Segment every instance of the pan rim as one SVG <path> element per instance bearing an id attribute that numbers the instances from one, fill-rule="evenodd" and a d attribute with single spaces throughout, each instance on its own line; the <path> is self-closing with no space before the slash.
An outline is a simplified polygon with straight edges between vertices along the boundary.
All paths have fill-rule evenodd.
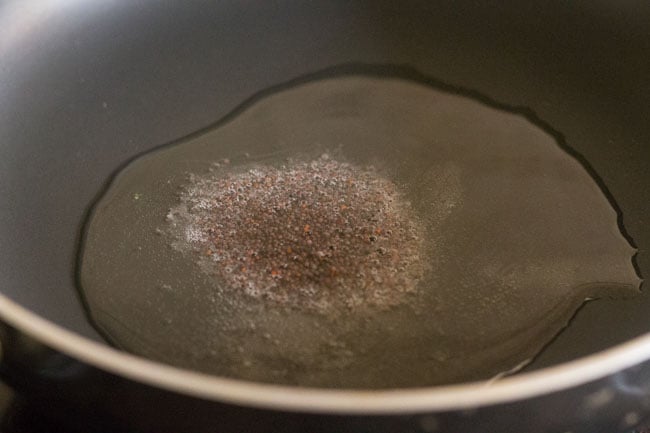
<path id="1" fill-rule="evenodd" d="M 297 412 L 348 414 L 379 414 L 392 415 L 449 410 L 461 410 L 512 402 L 564 390 L 597 380 L 650 359 L 650 332 L 601 352 L 555 366 L 490 382 L 477 382 L 411 389 L 361 390 L 307 388 L 258 383 L 214 376 L 170 366 L 126 353 L 87 338 L 54 323 L 23 307 L 0 293 L 0 318 L 6 323 L 53 349 L 97 368 L 131 380 L 192 397 L 259 408 Z"/>

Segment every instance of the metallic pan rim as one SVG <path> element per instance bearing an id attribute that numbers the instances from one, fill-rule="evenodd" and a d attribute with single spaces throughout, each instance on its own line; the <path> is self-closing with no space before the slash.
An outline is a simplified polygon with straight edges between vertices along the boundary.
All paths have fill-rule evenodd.
<path id="1" fill-rule="evenodd" d="M 421 412 L 466 409 L 520 400 L 577 386 L 615 373 L 650 359 L 650 333 L 602 352 L 554 367 L 503 379 L 490 383 L 474 383 L 430 388 L 363 391 L 355 390 L 331 390 L 269 385 L 217 377 L 168 366 L 125 353 L 86 338 L 59 326 L 26 309 L 0 293 L 0 319 L 52 348 L 95 367 L 136 381 L 186 395 L 228 403 L 271 409 L 303 412 L 353 414 L 403 414 Z"/>

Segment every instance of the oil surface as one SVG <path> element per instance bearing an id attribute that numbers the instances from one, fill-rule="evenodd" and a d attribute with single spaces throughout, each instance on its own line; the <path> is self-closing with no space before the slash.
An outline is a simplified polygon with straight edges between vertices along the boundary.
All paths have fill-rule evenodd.
<path id="1" fill-rule="evenodd" d="M 125 350 L 160 361 L 223 376 L 266 382 L 328 387 L 367 388 L 422 386 L 487 379 L 527 362 L 562 329 L 586 298 L 636 294 L 640 281 L 630 260 L 635 251 L 619 231 L 616 212 L 587 170 L 540 127 L 518 114 L 498 109 L 472 98 L 396 77 L 343 76 L 302 83 L 261 98 L 219 126 L 134 160 L 119 173 L 88 219 L 78 279 L 92 319 L 109 340 Z M 230 278 L 206 250 L 205 238 L 191 235 L 199 216 L 213 225 L 225 223 L 212 207 L 199 212 L 186 207 L 206 199 L 227 197 L 218 189 L 225 179 L 242 179 L 242 173 L 284 173 L 322 161 L 322 154 L 340 171 L 343 165 L 357 174 L 372 173 L 389 197 L 400 202 L 399 226 L 409 228 L 421 241 L 409 243 L 409 237 L 392 238 L 391 250 L 403 246 L 417 266 L 395 281 L 376 280 L 374 288 L 384 288 L 384 304 L 359 295 L 351 304 L 336 301 L 321 309 L 322 301 L 344 300 L 365 288 L 363 275 L 346 279 L 344 297 L 317 290 L 279 292 L 281 296 L 259 296 L 259 289 L 246 291 L 248 281 L 237 261 L 239 279 Z M 323 283 L 321 270 L 301 282 L 331 289 L 338 280 L 335 273 Z M 233 233 L 218 256 L 243 257 L 232 252 L 238 233 Z M 311 235 L 313 226 L 299 219 L 296 236 Z M 273 266 L 259 268 L 259 281 L 272 281 Z M 251 192 L 241 191 L 243 201 L 250 202 Z M 320 248 L 305 252 L 317 258 Z M 320 203 L 306 198 L 306 206 Z M 310 293 L 320 293 L 312 304 Z M 272 232 L 278 220 L 270 218 Z M 260 238 L 270 230 L 259 228 Z M 357 247 L 348 251 L 363 255 Z"/>

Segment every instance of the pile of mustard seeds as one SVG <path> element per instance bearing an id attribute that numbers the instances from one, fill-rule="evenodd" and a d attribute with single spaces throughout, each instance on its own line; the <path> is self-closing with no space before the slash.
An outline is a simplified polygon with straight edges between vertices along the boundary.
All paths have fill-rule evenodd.
<path id="1" fill-rule="evenodd" d="M 344 307 L 354 310 L 367 309 L 386 309 L 404 302 L 406 294 L 415 292 L 419 281 L 426 271 L 423 241 L 423 229 L 409 203 L 402 197 L 396 185 L 372 168 L 364 168 L 338 161 L 326 154 L 310 162 L 290 162 L 278 168 L 273 166 L 235 167 L 225 163 L 205 175 L 191 175 L 180 193 L 180 203 L 168 213 L 168 231 L 174 238 L 174 247 L 195 257 L 201 269 L 216 278 L 220 287 L 287 306 L 323 312 Z"/>

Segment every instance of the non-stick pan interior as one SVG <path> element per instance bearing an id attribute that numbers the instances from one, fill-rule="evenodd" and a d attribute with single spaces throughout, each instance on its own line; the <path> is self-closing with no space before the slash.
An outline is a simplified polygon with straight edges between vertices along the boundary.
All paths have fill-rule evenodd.
<path id="1" fill-rule="evenodd" d="M 115 170 L 137 154 L 206 126 L 258 91 L 293 78 L 336 65 L 353 63 L 405 65 L 435 79 L 479 92 L 507 105 L 526 107 L 564 136 L 568 145 L 587 160 L 618 205 L 628 236 L 639 249 L 637 263 L 641 276 L 647 275 L 650 264 L 644 249 L 650 242 L 647 228 L 650 198 L 650 173 L 646 165 L 650 158 L 650 88 L 645 71 L 650 70 L 650 6 L 610 3 L 525 5 L 517 1 L 488 5 L 471 2 L 411 2 L 407 3 L 375 2 L 274 3 L 244 4 L 237 2 L 166 4 L 157 2 L 107 3 L 50 1 L 31 4 L 15 1 L 0 6 L 0 259 L 0 287 L 3 293 L 48 319 L 91 338 L 101 340 L 86 319 L 75 286 L 74 270 L 81 225 L 89 206 Z M 628 300 L 598 300 L 583 307 L 570 327 L 542 354 L 532 368 L 564 361 L 609 347 L 650 330 L 647 319 L 650 297 L 646 293 Z"/>

